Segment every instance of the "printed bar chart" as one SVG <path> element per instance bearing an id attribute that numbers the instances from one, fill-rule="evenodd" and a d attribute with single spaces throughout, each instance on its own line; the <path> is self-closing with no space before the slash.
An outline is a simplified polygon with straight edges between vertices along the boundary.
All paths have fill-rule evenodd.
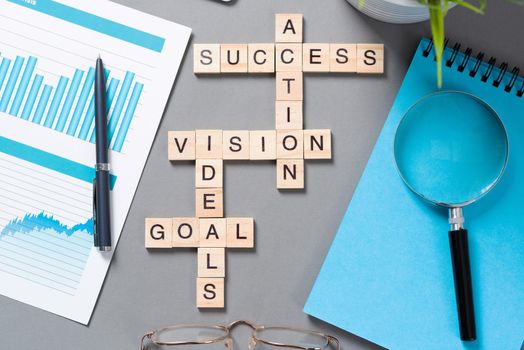
<path id="1" fill-rule="evenodd" d="M 36 75 L 34 80 L 33 81 L 32 86 L 26 101 L 21 117 L 22 119 L 27 120 L 29 119 L 31 111 L 32 111 L 36 98 L 41 86 L 43 80 L 43 76 L 39 75 Z"/>
<path id="2" fill-rule="evenodd" d="M 9 67 L 11 62 L 9 59 L 3 57 L 2 62 L 0 65 L 0 85 L 1 87 L 5 79 L 7 71 Z"/>
<path id="3" fill-rule="evenodd" d="M 135 83 L 135 85 L 123 120 L 119 129 L 119 132 L 113 148 L 115 150 L 118 152 L 122 151 L 123 144 L 128 131 L 141 94 L 143 89 L 143 84 L 139 83 Z"/>
<path id="4" fill-rule="evenodd" d="M 190 36 L 189 28 L 147 15 L 109 1 L 55 0 L 0 0 L 0 281 L 0 294 L 87 325 L 108 269 L 111 257 L 98 254 L 93 246 L 93 185 L 95 156 L 94 135 L 95 128 L 94 87 L 96 57 L 102 57 L 106 70 L 106 109 L 111 164 L 110 183 L 112 207 L 111 221 L 114 246 L 119 238 L 150 149 Z"/>
<path id="5" fill-rule="evenodd" d="M 37 124 L 41 123 L 44 112 L 45 109 L 49 100 L 49 98 L 53 89 L 51 85 L 45 85 L 42 93 L 32 121 Z"/>
<path id="6" fill-rule="evenodd" d="M 87 100 L 89 94 L 92 89 L 94 82 L 94 69 L 90 68 L 89 70 L 76 106 L 73 116 L 69 125 L 67 133 L 70 135 L 74 135 L 80 121 L 81 115 L 85 107 Z"/>
<path id="7" fill-rule="evenodd" d="M 31 76 L 35 68 L 36 61 L 36 57 L 29 57 L 29 59 L 26 66 L 19 85 L 15 95 L 15 97 L 11 107 L 10 114 L 16 116 L 19 112 L 22 101 L 30 81 Z"/>
<path id="8" fill-rule="evenodd" d="M 0 70 L 0 111 L 27 121 L 47 127 L 91 143 L 95 143 L 94 120 L 94 100 L 93 87 L 95 75 L 93 66 L 85 70 L 77 68 L 71 76 L 60 76 L 56 85 L 45 84 L 46 77 L 38 71 L 38 59 L 32 56 L 26 57 L 18 56 L 14 58 L 1 57 Z M 107 89 L 108 137 L 112 150 L 121 152 L 143 90 L 144 84 L 135 81 L 135 73 L 126 71 L 121 85 L 121 80 L 115 77 L 110 77 L 111 72 L 107 70 L 106 78 L 109 82 Z"/>
<path id="9" fill-rule="evenodd" d="M 19 74 L 24 61 L 23 57 L 18 56 L 15 61 L 6 85 L 4 91 L 0 100 L 0 112 L 6 112 L 9 101 L 10 100 L 14 90 L 15 84 L 18 79 Z"/>
<path id="10" fill-rule="evenodd" d="M 121 92 L 116 102 L 115 108 L 109 120 L 108 131 L 108 139 L 110 144 L 116 129 L 123 107 L 125 101 L 131 85 L 134 75 L 135 74 L 127 72 L 122 87 Z"/>
<path id="11" fill-rule="evenodd" d="M 71 108 L 79 86 L 84 72 L 78 69 L 76 69 L 75 73 L 72 80 L 68 90 L 64 104 L 55 128 L 56 131 L 62 132 L 65 126 L 68 116 L 71 111 Z"/>
<path id="12" fill-rule="evenodd" d="M 95 114 L 94 109 L 94 95 L 91 99 L 88 110 L 78 137 L 83 140 L 86 140 L 90 128 L 93 123 L 94 118 Z M 112 102 L 120 81 L 118 79 L 112 78 L 109 83 L 107 90 L 106 102 L 107 108 L 108 113 L 112 103 Z M 92 134 L 94 139 L 94 128 Z"/>
<path id="13" fill-rule="evenodd" d="M 44 124 L 45 127 L 51 128 L 54 122 L 55 117 L 58 111 L 59 106 L 69 80 L 68 78 L 62 76 L 59 81 L 53 100 Z"/>

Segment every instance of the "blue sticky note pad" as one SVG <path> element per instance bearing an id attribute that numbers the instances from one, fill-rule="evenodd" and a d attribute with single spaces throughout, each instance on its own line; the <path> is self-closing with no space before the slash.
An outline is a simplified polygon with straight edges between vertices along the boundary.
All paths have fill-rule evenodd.
<path id="1" fill-rule="evenodd" d="M 476 95 L 492 106 L 499 114 L 507 129 L 510 145 L 510 156 L 506 172 L 497 187 L 480 201 L 465 208 L 466 227 L 469 231 L 469 241 L 478 339 L 473 342 L 462 342 L 460 338 L 448 236 L 447 210 L 424 203 L 405 186 L 396 170 L 393 152 L 393 144 L 396 128 L 407 109 L 420 98 L 436 90 L 434 50 L 426 58 L 423 51 L 430 46 L 430 40 L 422 39 L 373 152 L 304 309 L 307 313 L 389 349 L 410 350 L 466 350 L 520 350 L 524 341 L 524 99 L 517 94 L 524 82 L 520 76 L 512 81 L 512 73 L 494 67 L 486 81 L 482 81 L 482 76 L 491 69 L 487 63 L 481 62 L 476 76 L 471 77 L 469 73 L 476 68 L 476 55 L 466 56 L 449 48 L 445 50 L 444 60 L 453 59 L 451 67 L 443 66 L 444 90 L 460 90 Z M 463 71 L 458 70 L 460 65 L 465 65 Z"/>

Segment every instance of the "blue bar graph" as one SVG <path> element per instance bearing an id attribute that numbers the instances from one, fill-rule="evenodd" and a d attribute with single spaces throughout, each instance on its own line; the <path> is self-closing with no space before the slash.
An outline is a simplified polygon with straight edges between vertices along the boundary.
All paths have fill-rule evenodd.
<path id="1" fill-rule="evenodd" d="M 22 113 L 21 118 L 25 120 L 28 120 L 30 116 L 32 110 L 37 96 L 41 86 L 43 80 L 43 76 L 39 75 L 36 75 L 31 88 L 23 110 Z"/>
<path id="2" fill-rule="evenodd" d="M 24 61 L 24 58 L 17 56 L 11 72 L 8 81 L 4 90 L 4 92 L 0 101 L 0 112 L 6 112 L 11 97 L 21 69 Z"/>
<path id="3" fill-rule="evenodd" d="M 89 107 L 80 132 L 78 136 L 79 139 L 87 140 L 88 134 L 94 119 L 95 114 L 94 109 L 94 94 L 90 102 Z M 118 87 L 120 81 L 118 79 L 112 78 L 108 85 L 107 92 L 106 101 L 107 113 L 112 105 L 113 98 Z"/>
<path id="4" fill-rule="evenodd" d="M 84 73 L 81 69 L 76 69 L 73 79 L 70 85 L 69 89 L 57 123 L 55 127 L 55 130 L 62 132 L 65 126 L 69 115 L 80 84 L 82 78 Z"/>
<path id="5" fill-rule="evenodd" d="M 94 89 L 95 71 L 94 67 L 75 68 L 70 75 L 61 75 L 57 81 L 47 75 L 47 71 L 38 68 L 38 58 L 28 55 L 28 57 L 17 56 L 16 59 L 1 56 L 0 71 L 0 112 L 25 120 L 91 143 L 95 142 L 94 120 L 95 116 L 94 99 Z M 121 78 L 113 77 L 109 79 L 110 72 L 106 70 L 106 78 L 109 82 L 106 94 L 108 121 L 108 139 L 112 150 L 121 152 L 133 120 L 144 86 L 141 82 L 135 81 L 135 73 L 128 71 L 119 73 Z M 49 83 L 47 79 L 53 79 L 54 83 Z"/>
<path id="6" fill-rule="evenodd" d="M 62 76 L 59 80 L 58 85 L 49 110 L 44 125 L 45 127 L 52 128 L 55 118 L 61 103 L 61 101 L 69 80 L 68 78 Z"/>
<path id="7" fill-rule="evenodd" d="M 78 100 L 73 116 L 68 127 L 67 134 L 70 135 L 74 135 L 79 123 L 88 98 L 89 93 L 93 90 L 94 78 L 94 69 L 90 68 L 89 70 Z"/>
<path id="8" fill-rule="evenodd" d="M 119 129 L 118 135 L 115 142 L 114 149 L 115 151 L 119 152 L 121 151 L 131 123 L 133 117 L 137 107 L 139 99 L 143 89 L 143 84 L 139 83 L 135 83 L 135 85 L 130 99 L 127 108 L 124 118 Z"/>
<path id="9" fill-rule="evenodd" d="M 0 65 L 0 88 L 1 88 L 5 79 L 7 71 L 10 65 L 11 61 L 11 60 L 4 57 L 2 60 L 2 62 Z"/>
<path id="10" fill-rule="evenodd" d="M 9 114 L 14 115 L 12 116 L 17 116 L 23 99 L 25 95 L 27 89 L 37 61 L 35 57 L 30 56 L 28 60 L 23 74 L 12 104 Z"/>
<path id="11" fill-rule="evenodd" d="M 134 77 L 133 73 L 127 72 L 124 81 L 111 116 L 109 120 L 108 129 L 108 143 L 111 144 L 112 139 L 119 121 L 125 103 Z"/>
<path id="12" fill-rule="evenodd" d="M 45 85 L 41 95 L 40 100 L 35 111 L 32 122 L 38 124 L 40 124 L 41 121 L 45 110 L 47 106 L 53 87 L 49 85 Z"/>

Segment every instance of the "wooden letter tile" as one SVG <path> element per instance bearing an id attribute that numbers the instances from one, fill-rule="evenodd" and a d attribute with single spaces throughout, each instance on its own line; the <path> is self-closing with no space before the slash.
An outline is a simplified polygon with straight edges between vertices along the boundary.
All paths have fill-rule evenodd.
<path id="1" fill-rule="evenodd" d="M 196 302 L 198 308 L 224 308 L 225 304 L 224 282 L 224 278 L 197 278 L 196 283 Z"/>
<path id="2" fill-rule="evenodd" d="M 173 220 L 173 232 L 172 247 L 182 248 L 180 247 L 191 248 L 198 247 L 199 245 L 200 230 L 199 229 L 199 219 L 191 217 L 175 217 Z"/>
<path id="3" fill-rule="evenodd" d="M 173 220 L 170 218 L 145 218 L 145 248 L 172 248 L 171 240 L 172 241 Z"/>
<path id="4" fill-rule="evenodd" d="M 275 42 L 282 42 L 303 43 L 303 14 L 275 14 Z"/>
<path id="5" fill-rule="evenodd" d="M 220 44 L 193 44 L 193 55 L 194 73 L 220 73 Z"/>
<path id="6" fill-rule="evenodd" d="M 293 130 L 303 129 L 303 101 L 276 101 L 275 105 L 276 125 L 276 129 L 280 129 Z"/>
<path id="7" fill-rule="evenodd" d="M 276 100 L 282 100 L 303 101 L 303 72 L 276 72 Z"/>
<path id="8" fill-rule="evenodd" d="M 309 43 L 303 45 L 303 72 L 329 72 L 330 68 L 330 48 L 329 44 L 315 44 Z"/>
<path id="9" fill-rule="evenodd" d="M 277 189 L 304 189 L 304 159 L 277 159 Z"/>
<path id="10" fill-rule="evenodd" d="M 225 248 L 198 248 L 198 277 L 225 277 Z"/>
<path id="11" fill-rule="evenodd" d="M 248 160 L 250 152 L 249 131 L 245 130 L 223 130 L 223 159 L 234 160 Z"/>
<path id="12" fill-rule="evenodd" d="M 316 130 L 304 130 L 304 159 L 331 159 L 332 156 L 331 151 L 332 147 L 331 142 L 331 130 L 327 129 L 320 129 Z"/>
<path id="13" fill-rule="evenodd" d="M 173 161 L 184 160 L 195 160 L 195 149 L 196 145 L 195 136 L 195 131 L 168 131 L 168 159 Z"/>
<path id="14" fill-rule="evenodd" d="M 222 158 L 222 130 L 196 130 L 196 159 L 218 159 Z"/>
<path id="15" fill-rule="evenodd" d="M 221 60 L 221 73 L 248 73 L 248 44 L 220 44 Z"/>
<path id="16" fill-rule="evenodd" d="M 380 74 L 384 72 L 384 44 L 357 44 L 357 73 L 371 73 Z"/>
<path id="17" fill-rule="evenodd" d="M 272 160 L 276 159 L 276 130 L 260 130 L 258 131 L 250 131 L 250 160 Z"/>
<path id="18" fill-rule="evenodd" d="M 198 188 L 195 190 L 196 196 L 196 217 L 209 217 L 214 218 L 223 217 L 223 188 Z"/>
<path id="19" fill-rule="evenodd" d="M 253 218 L 227 218 L 227 248 L 254 248 L 254 222 Z"/>
<path id="20" fill-rule="evenodd" d="M 275 72 L 275 46 L 272 42 L 267 44 L 248 44 L 248 73 L 271 73 Z"/>
<path id="21" fill-rule="evenodd" d="M 276 63 L 276 71 L 302 71 L 302 44 L 275 44 L 276 52 L 275 59 Z"/>
<path id="22" fill-rule="evenodd" d="M 227 227 L 225 218 L 216 218 L 214 219 L 200 219 L 199 227 L 200 231 L 200 247 L 226 247 L 227 243 Z"/>
<path id="23" fill-rule="evenodd" d="M 304 159 L 303 138 L 303 130 L 277 130 L 277 140 L 276 144 L 277 150 L 277 159 Z"/>
<path id="24" fill-rule="evenodd" d="M 197 159 L 195 163 L 195 188 L 218 188 L 223 187 L 223 159 Z"/>
<path id="25" fill-rule="evenodd" d="M 330 44 L 330 72 L 342 72 L 355 73 L 357 70 L 357 44 Z"/>

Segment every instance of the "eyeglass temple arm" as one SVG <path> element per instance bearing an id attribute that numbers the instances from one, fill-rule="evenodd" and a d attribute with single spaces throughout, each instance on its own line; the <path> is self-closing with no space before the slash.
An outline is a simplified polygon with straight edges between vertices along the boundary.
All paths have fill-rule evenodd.
<path id="1" fill-rule="evenodd" d="M 141 339 L 140 347 L 139 350 L 146 350 L 144 342 L 146 338 L 150 339 L 150 338 L 153 333 L 154 332 L 149 332 L 145 334 Z"/>
<path id="2" fill-rule="evenodd" d="M 336 338 L 331 336 L 327 336 L 328 338 L 328 342 L 336 345 L 336 349 L 339 350 L 341 349 L 340 346 L 339 340 Z"/>

